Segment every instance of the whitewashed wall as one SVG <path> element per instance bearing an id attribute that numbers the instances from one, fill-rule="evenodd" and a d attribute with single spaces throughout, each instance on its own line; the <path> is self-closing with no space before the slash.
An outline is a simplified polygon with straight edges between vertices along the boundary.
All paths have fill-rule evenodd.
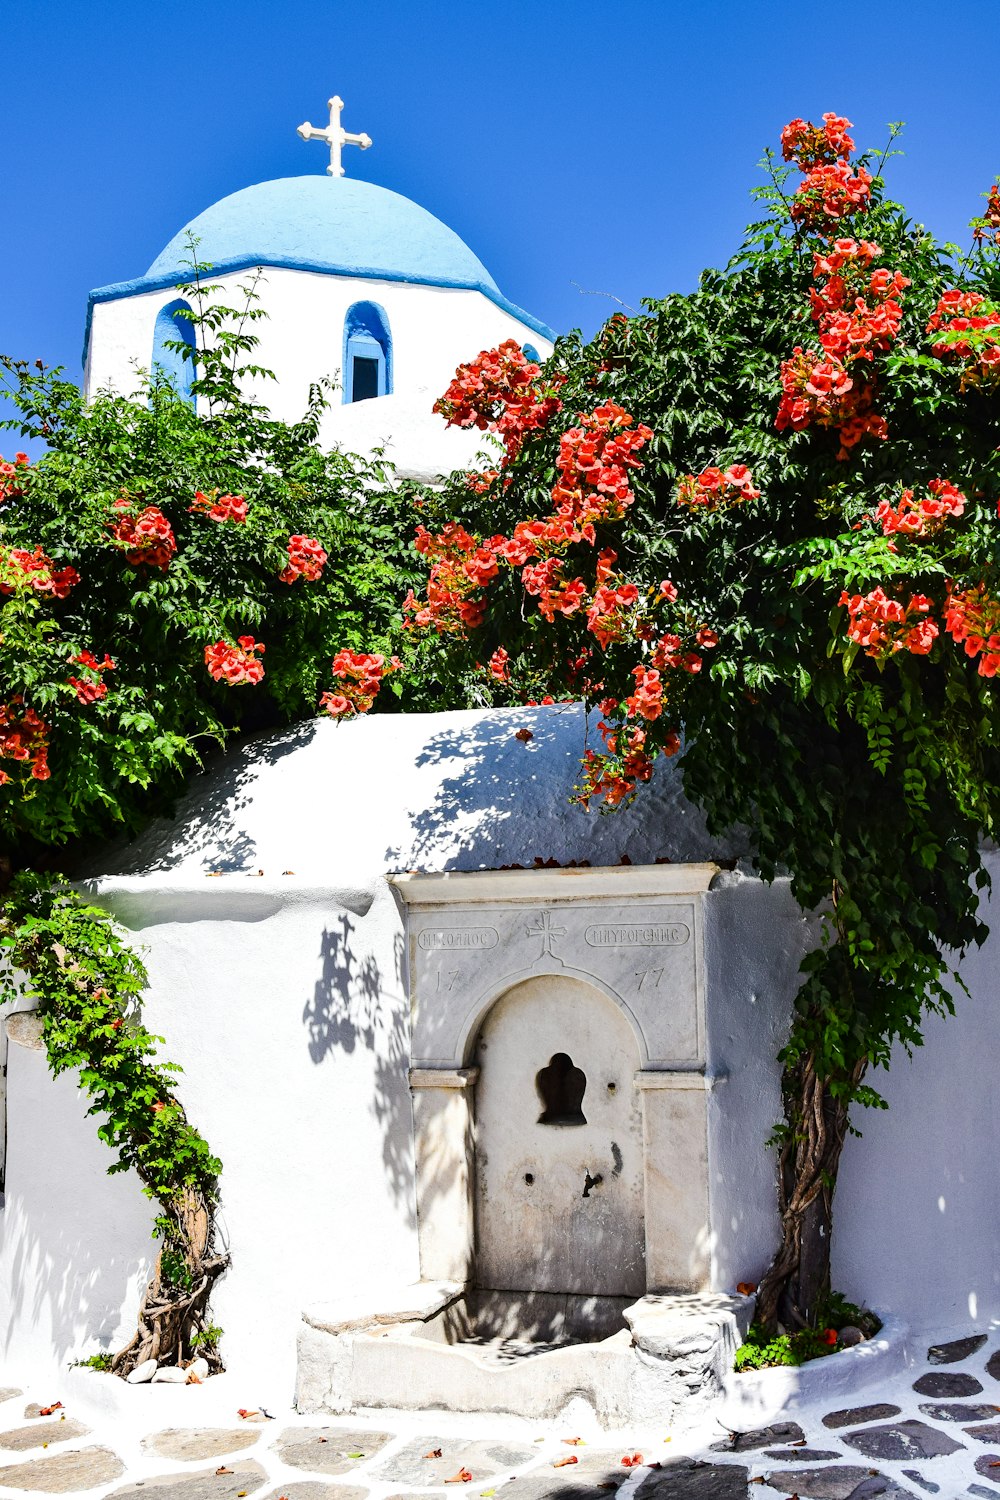
<path id="1" fill-rule="evenodd" d="M 247 388 L 280 419 L 296 422 L 305 410 L 310 384 L 325 376 L 339 380 L 343 356 L 343 332 L 346 313 L 352 304 L 366 299 L 380 304 L 387 315 L 393 343 L 393 395 L 345 405 L 337 392 L 319 434 L 324 444 L 341 443 L 351 451 L 364 452 L 385 444 L 388 458 L 405 474 L 428 479 L 471 464 L 484 435 L 449 429 L 431 409 L 450 381 L 458 364 L 506 339 L 531 343 L 544 357 L 552 344 L 477 291 L 347 277 L 268 266 L 257 289 L 268 317 L 253 326 L 260 343 L 253 360 L 276 373 L 277 381 L 255 382 Z M 84 386 L 88 396 L 105 387 L 130 396 L 139 389 L 139 370 L 150 368 L 156 314 L 178 294 L 169 288 L 95 303 Z M 219 276 L 217 300 L 236 307 L 243 305 L 239 287 L 252 279 L 252 271 Z"/>
<path id="2" fill-rule="evenodd" d="M 294 1336 L 301 1306 L 344 1292 L 414 1279 L 418 1275 L 412 1180 L 408 1019 L 401 966 L 403 922 L 385 872 L 527 865 L 536 857 L 605 863 L 736 858 L 742 842 L 710 840 L 667 764 L 633 808 L 612 816 L 587 815 L 567 803 L 584 741 L 583 715 L 574 707 L 376 718 L 338 726 L 326 720 L 244 747 L 192 790 L 173 823 L 159 823 L 139 844 L 108 853 L 92 886 L 143 943 L 152 981 L 144 1017 L 186 1071 L 180 1085 L 186 1106 L 224 1161 L 221 1225 L 233 1248 L 233 1266 L 217 1289 L 216 1309 L 230 1366 L 251 1374 L 264 1366 L 290 1390 Z M 995 940 L 963 969 L 973 993 L 952 1021 L 928 1024 L 928 1045 L 912 1065 L 902 1060 L 885 1084 L 892 1110 L 862 1117 L 863 1139 L 848 1141 L 837 1204 L 836 1283 L 926 1330 L 1000 1316 L 994 1205 L 1000 1189 L 992 1063 L 1000 1051 Z M 150 1252 L 149 1208 L 132 1178 L 104 1176 L 105 1153 L 69 1079 L 50 1081 L 41 1054 L 11 1046 L 8 1192 L 0 1220 L 0 1367 L 34 1370 L 93 1349 L 128 1327 Z M 770 889 L 732 872 L 705 898 L 710 1071 L 729 1074 L 712 1095 L 710 1123 L 714 1278 L 719 1287 L 760 1274 L 774 1242 L 774 1168 L 762 1146 L 780 1111 L 775 1053 L 786 1031 L 797 965 L 813 931 L 781 882 Z M 535 735 L 527 745 L 513 737 L 527 723 Z"/>

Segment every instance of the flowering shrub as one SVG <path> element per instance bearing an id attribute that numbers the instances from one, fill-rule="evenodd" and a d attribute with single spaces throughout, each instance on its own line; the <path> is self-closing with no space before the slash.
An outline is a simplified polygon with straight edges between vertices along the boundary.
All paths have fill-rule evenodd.
<path id="1" fill-rule="evenodd" d="M 504 453 L 490 474 L 456 475 L 443 491 L 425 494 L 428 530 L 417 546 L 430 571 L 426 600 L 408 599 L 409 639 L 453 702 L 544 703 L 581 695 L 593 706 L 577 795 L 586 807 L 615 808 L 635 797 L 667 756 L 715 831 L 746 827 L 764 878 L 786 868 L 802 907 L 825 910 L 830 939 L 805 961 L 790 1040 L 782 1053 L 786 1123 L 779 1132 L 782 1245 L 758 1292 L 763 1323 L 816 1324 L 829 1246 L 832 1188 L 852 1106 L 880 1103 L 866 1070 L 887 1063 L 894 1043 L 916 1044 L 925 1009 L 950 1009 L 946 952 L 982 939 L 976 894 L 982 832 L 1000 833 L 1000 715 L 990 695 L 1000 663 L 1000 461 L 991 404 L 1000 319 L 994 302 L 1000 191 L 992 191 L 969 255 L 956 261 L 884 196 L 884 154 L 857 153 L 845 117 L 828 113 L 818 125 L 795 119 L 782 134 L 783 169 L 770 154 L 764 214 L 724 272 L 706 271 L 696 292 L 650 302 L 632 318 L 617 313 L 590 344 L 563 338 L 545 369 L 526 376 L 494 349 L 459 370 L 440 410 L 501 437 Z M 515 413 L 508 442 L 499 429 L 521 383 L 534 386 L 529 430 Z"/>

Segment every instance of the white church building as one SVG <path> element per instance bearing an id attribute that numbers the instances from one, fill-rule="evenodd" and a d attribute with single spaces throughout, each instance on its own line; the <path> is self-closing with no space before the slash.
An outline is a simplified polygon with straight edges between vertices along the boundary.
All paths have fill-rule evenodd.
<path id="1" fill-rule="evenodd" d="M 193 258 L 212 267 L 206 280 L 221 289 L 213 299 L 238 308 L 244 304 L 241 289 L 261 270 L 257 291 L 268 317 L 253 326 L 261 341 L 253 359 L 278 378 L 249 388 L 280 420 L 297 421 L 305 410 L 310 385 L 327 376 L 339 386 L 321 431 L 321 441 L 361 453 L 381 446 L 402 475 L 429 480 L 471 464 L 482 436 L 449 428 L 431 410 L 462 360 L 511 338 L 539 357 L 551 352 L 554 331 L 506 298 L 482 262 L 456 233 L 422 207 L 392 190 L 342 175 L 341 144 L 371 144 L 368 136 L 349 136 L 338 124 L 343 101 L 333 98 L 329 130 L 299 127 L 332 147 L 328 173 L 278 179 L 242 189 L 204 210 L 174 236 L 141 277 L 96 289 L 90 296 L 85 345 L 85 394 L 107 388 L 129 396 L 139 391 L 143 373 L 157 367 L 187 391 L 194 366 L 166 344 L 195 339 L 190 321 L 174 316 L 191 303 L 177 294 L 178 283 L 190 281 Z"/>
<path id="2" fill-rule="evenodd" d="M 802 955 L 816 934 L 781 880 L 768 887 L 748 873 L 746 841 L 711 838 L 666 761 L 632 807 L 602 819 L 569 804 L 587 729 L 579 706 L 316 721 L 246 744 L 191 787 L 174 818 L 98 858 L 83 888 L 117 915 L 151 974 L 143 1019 L 182 1068 L 179 1097 L 223 1163 L 219 1227 L 232 1259 L 212 1301 L 228 1368 L 298 1390 L 303 1409 L 371 1406 L 388 1392 L 447 1407 L 467 1398 L 537 1415 L 572 1392 L 609 1420 L 664 1396 L 644 1383 L 663 1353 L 664 1292 L 732 1330 L 749 1312 L 733 1289 L 763 1273 L 777 1240 L 775 1161 L 764 1145 L 781 1112 L 778 1064 Z M 429 476 L 469 461 L 468 440 L 429 412 L 459 362 L 507 337 L 547 354 L 552 331 L 505 299 L 473 251 L 423 208 L 386 189 L 340 177 L 339 100 L 326 133 L 333 172 L 249 186 L 205 210 L 187 226 L 227 292 L 263 266 L 260 361 L 279 375 L 266 397 L 278 416 L 298 417 L 311 382 L 326 374 L 343 381 L 323 438 L 363 450 L 382 443 L 401 472 Z M 965 962 L 955 1018 L 927 1020 L 927 1046 L 875 1079 L 891 1108 L 863 1116 L 844 1153 L 833 1246 L 834 1286 L 918 1335 L 1000 1322 L 997 936 Z M 51 1079 L 29 1016 L 7 1015 L 0 1031 L 6 1114 L 0 1230 L 0 1369 L 41 1374 L 127 1338 L 152 1260 L 151 1207 L 132 1175 L 107 1176 L 108 1157 L 71 1076 Z M 182 230 L 141 277 L 93 293 L 88 330 L 86 389 L 137 390 L 140 370 L 163 360 L 187 252 Z M 563 1344 L 498 1374 L 475 1341 L 483 1330 Z"/>

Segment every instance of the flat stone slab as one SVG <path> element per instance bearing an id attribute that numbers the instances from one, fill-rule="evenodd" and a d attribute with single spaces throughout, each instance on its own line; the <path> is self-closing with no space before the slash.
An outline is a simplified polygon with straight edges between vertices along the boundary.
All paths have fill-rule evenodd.
<path id="1" fill-rule="evenodd" d="M 441 1485 L 463 1469 L 471 1473 L 475 1484 L 494 1476 L 509 1477 L 511 1471 L 538 1458 L 538 1449 L 519 1447 L 501 1440 L 476 1440 L 429 1436 L 413 1440 L 374 1469 L 371 1477 L 384 1482 L 421 1486 Z M 590 1470 L 590 1459 L 580 1458 L 579 1464 L 549 1471 L 562 1482 L 581 1469 Z M 530 1478 L 535 1479 L 541 1475 L 532 1474 Z"/>
<path id="2" fill-rule="evenodd" d="M 258 1442 L 261 1435 L 260 1429 L 244 1427 L 240 1429 L 165 1429 L 147 1436 L 141 1444 L 144 1450 L 165 1458 L 180 1460 L 206 1460 L 246 1449 Z"/>
<path id="3" fill-rule="evenodd" d="M 1000 1349 L 992 1353 L 986 1364 L 986 1371 L 993 1379 L 1000 1380 Z"/>
<path id="4" fill-rule="evenodd" d="M 305 1310 L 302 1315 L 305 1322 L 315 1328 L 336 1334 L 380 1324 L 389 1324 L 430 1319 L 465 1291 L 464 1283 L 442 1281 L 438 1282 L 421 1282 L 393 1290 L 387 1290 L 374 1297 L 369 1293 L 347 1295 L 336 1300 L 313 1305 Z"/>
<path id="5" fill-rule="evenodd" d="M 970 1357 L 986 1344 L 988 1335 L 985 1333 L 930 1346 L 927 1351 L 927 1358 L 930 1363 L 939 1365 L 959 1362 Z"/>
<path id="6" fill-rule="evenodd" d="M 679 1460 L 664 1465 L 662 1469 L 652 1471 L 640 1484 L 635 1494 L 643 1500 L 746 1500 L 749 1471 L 741 1465 L 712 1465 L 686 1460 Z"/>
<path id="7" fill-rule="evenodd" d="M 775 1460 L 804 1463 L 822 1462 L 837 1459 L 842 1456 L 839 1451 L 815 1449 L 804 1446 L 765 1450 L 764 1457 Z"/>
<path id="8" fill-rule="evenodd" d="M 901 1460 L 924 1459 L 954 1453 L 965 1446 L 944 1432 L 914 1418 L 862 1429 L 845 1434 L 843 1441 L 872 1459 Z"/>
<path id="9" fill-rule="evenodd" d="M 940 1373 L 928 1372 L 913 1383 L 913 1388 L 917 1393 L 934 1398 L 947 1398 L 964 1397 L 979 1394 L 984 1390 L 981 1382 L 973 1376 L 965 1373 Z"/>
<path id="10" fill-rule="evenodd" d="M 785 1495 L 797 1495 L 800 1500 L 861 1500 L 864 1485 L 877 1482 L 882 1488 L 869 1490 L 867 1494 L 891 1496 L 895 1500 L 912 1495 L 909 1491 L 902 1489 L 891 1480 L 868 1468 L 848 1465 L 841 1465 L 836 1467 L 813 1469 L 785 1470 L 767 1477 L 765 1482 L 770 1488 L 779 1490 Z"/>
<path id="11" fill-rule="evenodd" d="M 605 1500 L 630 1477 L 633 1471 L 621 1465 L 622 1450 L 587 1452 L 586 1448 L 572 1452 L 567 1448 L 565 1455 L 577 1457 L 578 1463 L 557 1467 L 551 1462 L 508 1481 L 497 1492 L 508 1500 L 589 1500 Z M 479 1490 L 475 1487 L 472 1495 L 478 1496 Z M 474 1473 L 467 1464 L 466 1469 Z"/>
<path id="12" fill-rule="evenodd" d="M 1000 1486 L 1000 1454 L 986 1454 L 975 1459 L 975 1470 L 977 1474 L 989 1479 L 995 1484 Z"/>
<path id="13" fill-rule="evenodd" d="M 23 1391 L 17 1388 L 10 1388 L 0 1387 L 0 1403 L 10 1400 L 23 1395 Z"/>
<path id="14" fill-rule="evenodd" d="M 148 1500 L 151 1496 L 158 1500 L 236 1500 L 241 1493 L 253 1494 L 268 1477 L 260 1464 L 252 1460 L 240 1460 L 233 1464 L 229 1473 L 217 1474 L 215 1469 L 163 1474 L 121 1487 L 110 1493 L 105 1500 Z"/>
<path id="15" fill-rule="evenodd" d="M 984 1443 L 1000 1443 L 1000 1422 L 994 1421 L 989 1423 L 975 1426 L 968 1426 L 963 1429 L 966 1434 Z"/>
<path id="16" fill-rule="evenodd" d="M 710 1445 L 711 1451 L 737 1453 L 763 1449 L 772 1444 L 787 1444 L 804 1439 L 805 1435 L 802 1429 L 796 1422 L 773 1424 L 765 1428 L 742 1432 L 734 1432 L 730 1438 Z"/>
<path id="17" fill-rule="evenodd" d="M 932 1494 L 940 1493 L 941 1486 L 922 1475 L 917 1470 L 905 1469 L 902 1471 L 903 1476 L 911 1480 L 917 1484 L 925 1491 Z"/>
<path id="18" fill-rule="evenodd" d="M 901 1414 L 901 1408 L 887 1403 L 880 1403 L 871 1405 L 841 1409 L 823 1416 L 822 1423 L 827 1428 L 833 1430 L 849 1426 L 856 1426 L 867 1422 L 887 1419 Z"/>
<path id="19" fill-rule="evenodd" d="M 86 1436 L 90 1429 L 74 1419 L 68 1418 L 64 1420 L 48 1420 L 25 1427 L 19 1427 L 8 1431 L 0 1432 L 0 1448 L 17 1451 L 25 1451 L 45 1445 L 69 1440 Z"/>
<path id="20" fill-rule="evenodd" d="M 0 1487 L 49 1493 L 64 1493 L 91 1489 L 119 1478 L 125 1471 L 122 1461 L 109 1449 L 102 1447 L 91 1447 L 38 1458 L 18 1465 L 0 1468 Z"/>
<path id="21" fill-rule="evenodd" d="M 324 1427 L 290 1428 L 282 1432 L 273 1445 L 273 1451 L 287 1465 L 317 1473 L 334 1475 L 349 1472 L 361 1462 L 374 1457 L 392 1438 L 392 1433 L 325 1426 Z"/>
<path id="22" fill-rule="evenodd" d="M 361 1487 L 355 1486 L 326 1484 L 320 1481 L 303 1480 L 276 1488 L 263 1500 L 365 1500 L 369 1492 Z"/>
<path id="23" fill-rule="evenodd" d="M 892 1497 L 896 1500 L 913 1500 L 913 1492 L 900 1486 L 893 1479 L 877 1473 L 865 1480 L 853 1490 L 847 1500 L 875 1500 L 875 1497 L 883 1497 L 888 1500 Z"/>
<path id="24" fill-rule="evenodd" d="M 977 1484 L 973 1484 L 968 1487 L 967 1494 L 979 1497 L 985 1497 L 985 1500 L 993 1500 L 997 1492 L 988 1489 L 987 1487 Z"/>
<path id="25" fill-rule="evenodd" d="M 994 1405 L 958 1403 L 921 1403 L 918 1408 L 921 1414 L 938 1421 L 964 1422 L 985 1421 L 996 1417 L 999 1409 Z"/>

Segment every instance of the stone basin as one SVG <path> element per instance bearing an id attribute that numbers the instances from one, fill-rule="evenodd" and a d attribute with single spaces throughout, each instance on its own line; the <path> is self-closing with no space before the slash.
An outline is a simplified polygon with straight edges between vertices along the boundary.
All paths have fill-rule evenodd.
<path id="1" fill-rule="evenodd" d="M 583 1398 L 606 1427 L 648 1419 L 680 1426 L 699 1420 L 722 1392 L 725 1375 L 752 1316 L 753 1299 L 710 1293 L 657 1293 L 638 1299 L 546 1293 L 522 1293 L 469 1289 L 450 1283 L 421 1283 L 379 1299 L 351 1299 L 307 1309 L 299 1336 L 296 1404 L 301 1412 L 327 1411 L 337 1413 L 378 1408 L 505 1412 L 537 1419 L 556 1418 L 572 1400 Z"/>

